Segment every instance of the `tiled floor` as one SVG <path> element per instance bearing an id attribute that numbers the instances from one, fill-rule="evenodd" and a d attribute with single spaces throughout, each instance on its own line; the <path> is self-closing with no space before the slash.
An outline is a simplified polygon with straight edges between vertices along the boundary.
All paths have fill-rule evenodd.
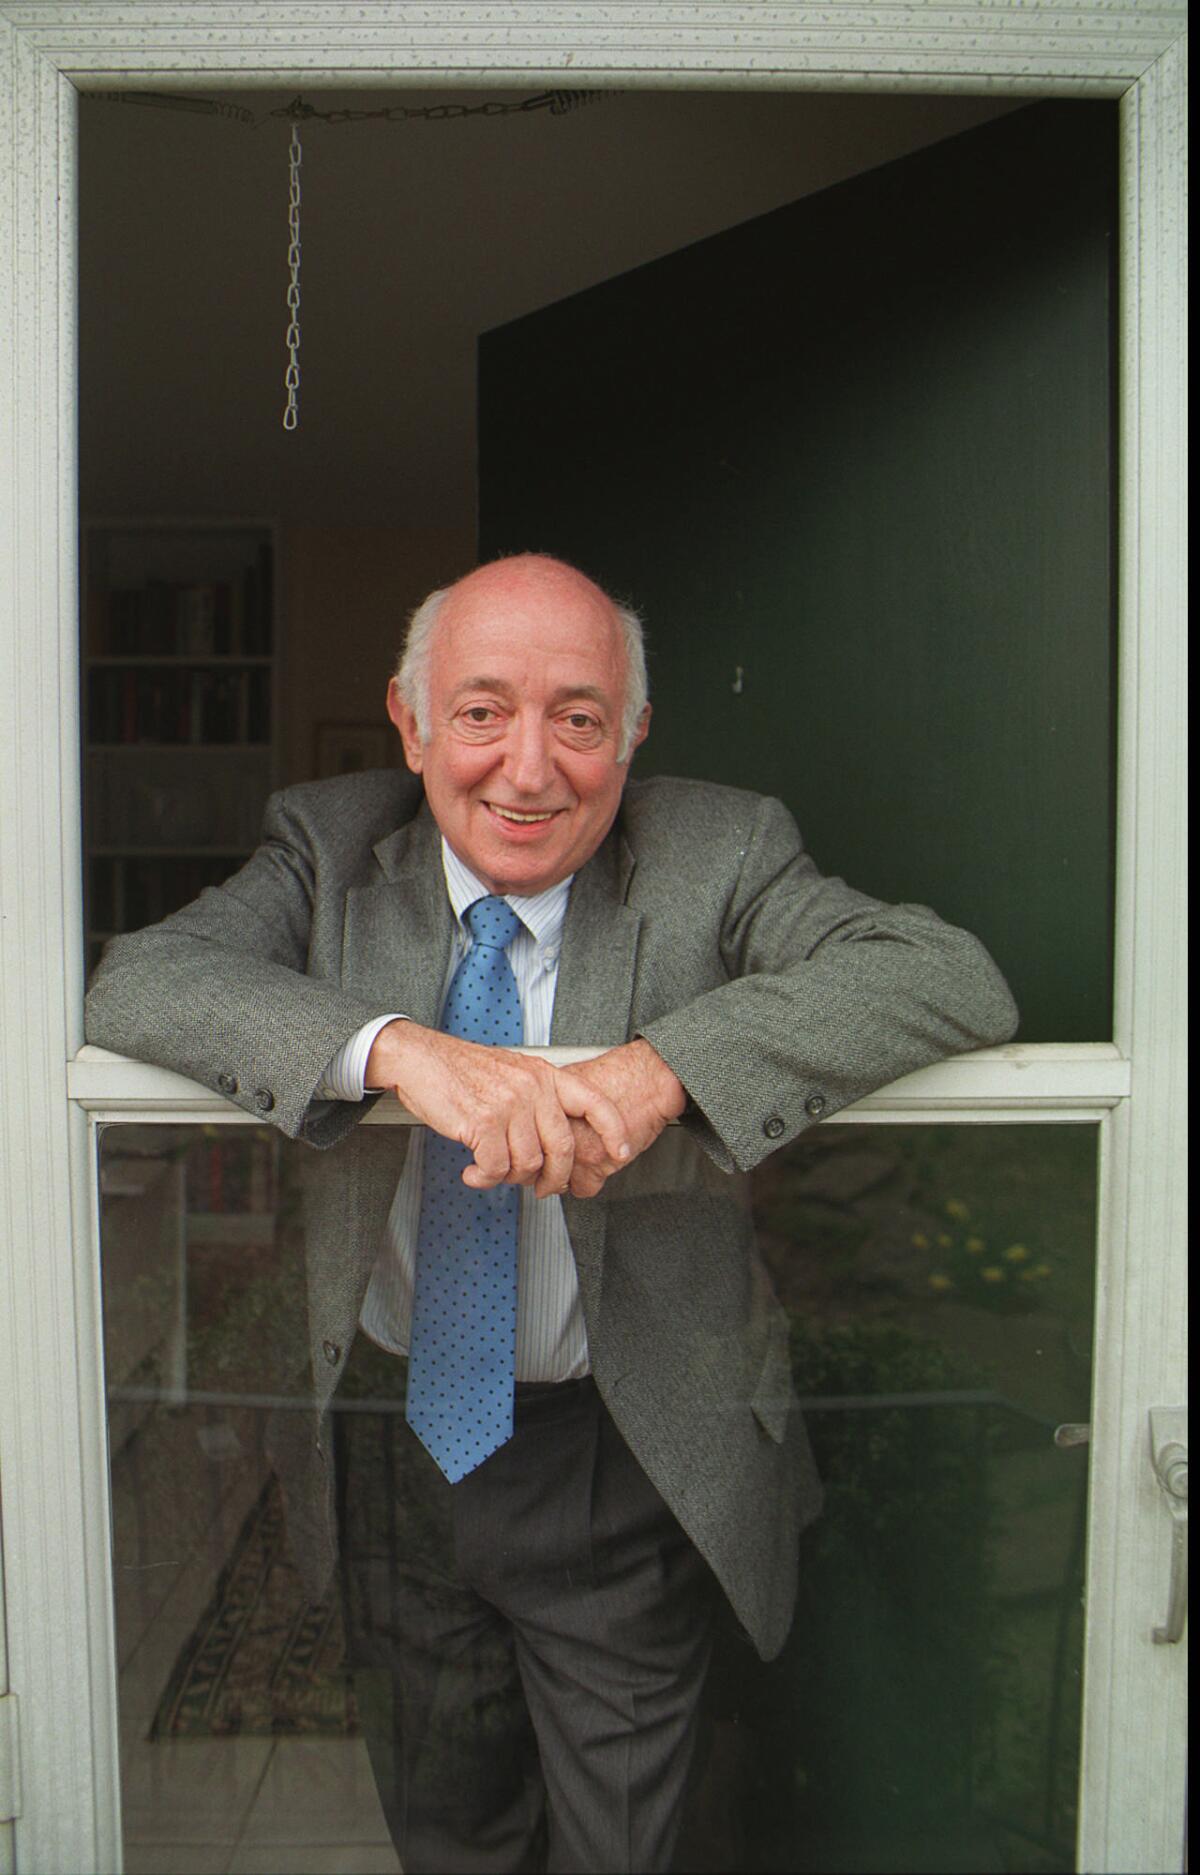
<path id="1" fill-rule="evenodd" d="M 194 1415 L 184 1409 L 152 1440 L 114 1457 L 113 1478 L 124 1844 L 127 1875 L 400 1875 L 361 1739 L 251 1736 L 152 1739 L 152 1719 L 181 1648 L 201 1616 L 245 1513 L 261 1486 L 261 1471 L 241 1444 L 242 1462 L 217 1470 L 199 1459 Z"/>
<path id="2" fill-rule="evenodd" d="M 359 1740 L 279 1739 L 147 1742 L 142 1738 L 126 1750 L 123 1763 L 125 1859 L 126 1875 L 399 1875 L 400 1866 L 387 1834 L 364 1747 Z"/>

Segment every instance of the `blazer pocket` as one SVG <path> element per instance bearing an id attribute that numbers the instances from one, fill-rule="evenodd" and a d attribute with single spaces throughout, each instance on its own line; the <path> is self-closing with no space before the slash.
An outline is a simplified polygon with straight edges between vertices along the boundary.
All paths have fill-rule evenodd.
<path id="1" fill-rule="evenodd" d="M 790 1415 L 795 1403 L 791 1373 L 787 1319 L 782 1308 L 776 1305 L 771 1312 L 766 1352 L 751 1399 L 752 1411 L 765 1432 L 777 1443 L 782 1443 L 786 1435 Z"/>

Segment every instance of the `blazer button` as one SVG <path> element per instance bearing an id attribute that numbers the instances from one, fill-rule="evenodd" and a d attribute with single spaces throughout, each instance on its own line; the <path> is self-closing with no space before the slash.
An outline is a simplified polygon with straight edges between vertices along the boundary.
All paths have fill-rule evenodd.
<path id="1" fill-rule="evenodd" d="M 255 1095 L 255 1105 L 261 1112 L 268 1113 L 273 1110 L 275 1103 L 273 1095 L 267 1089 L 259 1089 Z"/>
<path id="2" fill-rule="evenodd" d="M 341 1351 L 339 1346 L 330 1340 L 324 1340 L 323 1345 L 323 1354 L 328 1364 L 335 1367 L 340 1359 Z"/>
<path id="3" fill-rule="evenodd" d="M 773 1140 L 780 1138 L 786 1130 L 784 1119 L 778 1115 L 772 1115 L 764 1121 L 762 1130 L 766 1137 Z"/>
<path id="4" fill-rule="evenodd" d="M 805 1109 L 808 1115 L 815 1119 L 819 1117 L 825 1110 L 827 1105 L 826 1097 L 821 1094 L 814 1094 L 805 1101 Z"/>
<path id="5" fill-rule="evenodd" d="M 231 1097 L 238 1092 L 238 1082 L 235 1076 L 229 1073 L 221 1073 L 218 1077 L 218 1088 L 221 1093 Z"/>

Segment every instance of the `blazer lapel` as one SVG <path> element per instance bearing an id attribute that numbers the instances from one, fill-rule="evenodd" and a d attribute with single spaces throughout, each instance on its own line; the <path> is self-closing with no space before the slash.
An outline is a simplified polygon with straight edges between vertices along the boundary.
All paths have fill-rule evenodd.
<path id="1" fill-rule="evenodd" d="M 598 852 L 574 879 L 565 920 L 551 1034 L 552 1044 L 565 1046 L 618 1045 L 628 1038 L 642 915 L 625 903 L 635 863 L 624 837 L 615 828 Z M 602 1199 L 583 1201 L 565 1198 L 565 1214 L 579 1278 L 581 1299 L 591 1342 L 597 1345 L 607 1208 Z"/>
<path id="2" fill-rule="evenodd" d="M 615 828 L 595 855 L 576 876 L 571 889 L 564 926 L 551 1034 L 552 1044 L 568 1046 L 613 1045 L 626 1041 L 634 990 L 641 915 L 625 903 L 635 863 L 624 837 Z"/>
<path id="3" fill-rule="evenodd" d="M 445 886 L 438 831 L 426 804 L 412 820 L 373 848 L 383 877 L 373 885 L 353 888 L 347 894 L 343 934 L 343 985 L 376 995 L 395 1006 L 398 1011 L 427 1026 L 436 1026 L 453 933 L 453 917 Z"/>

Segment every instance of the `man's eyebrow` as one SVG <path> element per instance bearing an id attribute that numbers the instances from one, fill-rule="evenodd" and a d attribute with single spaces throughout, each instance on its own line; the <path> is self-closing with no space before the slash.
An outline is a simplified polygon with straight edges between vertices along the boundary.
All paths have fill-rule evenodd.
<path id="1" fill-rule="evenodd" d="M 500 677 L 481 674 L 464 679 L 454 686 L 451 692 L 451 700 L 456 700 L 463 695 L 475 691 L 496 692 L 508 695 L 514 694 L 514 688 L 510 683 Z"/>
<path id="2" fill-rule="evenodd" d="M 573 686 L 564 686 L 553 693 L 550 700 L 553 707 L 570 701 L 579 700 L 590 700 L 605 708 L 611 707 L 611 696 L 603 687 L 590 684 L 581 684 Z"/>

